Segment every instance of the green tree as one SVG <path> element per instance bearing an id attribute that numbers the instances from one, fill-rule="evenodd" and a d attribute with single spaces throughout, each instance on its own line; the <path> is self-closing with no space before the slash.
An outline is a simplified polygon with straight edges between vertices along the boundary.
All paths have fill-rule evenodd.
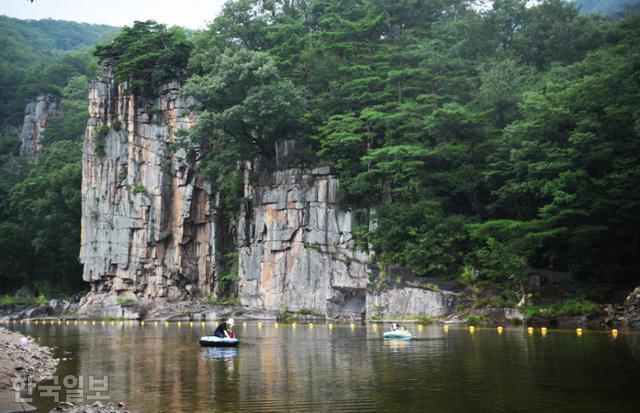
<path id="1" fill-rule="evenodd" d="M 160 82 L 176 79 L 180 80 L 185 79 L 187 63 L 192 47 L 192 43 L 183 29 L 178 27 L 168 28 L 164 25 L 150 20 L 144 22 L 136 21 L 132 27 L 125 27 L 111 43 L 97 46 L 95 54 L 102 63 L 108 66 L 114 66 L 116 82 L 126 82 L 131 93 L 152 97 L 155 86 Z"/>
<path id="2" fill-rule="evenodd" d="M 296 139 L 303 135 L 305 106 L 303 91 L 289 80 L 281 77 L 273 60 L 268 54 L 240 49 L 236 50 L 228 49 L 207 61 L 200 59 L 200 73 L 192 76 L 184 87 L 184 94 L 195 98 L 201 111 L 201 120 L 190 132 L 190 137 L 203 151 L 205 158 L 203 169 L 204 173 L 213 183 L 220 184 L 226 179 L 224 175 L 237 168 L 238 162 L 253 160 L 257 155 L 270 159 L 275 155 L 275 141 L 282 139 Z"/>
<path id="3" fill-rule="evenodd" d="M 60 291 L 77 289 L 83 282 L 79 277 L 81 267 L 78 260 L 80 236 L 80 187 L 82 170 L 81 161 L 82 146 L 81 142 L 59 141 L 41 152 L 38 162 L 31 170 L 27 178 L 13 187 L 11 193 L 11 203 L 15 224 L 5 223 L 2 229 L 8 237 L 7 242 L 15 238 L 19 245 L 26 246 L 25 250 L 19 251 L 14 247 L 7 250 L 13 253 L 6 267 L 0 268 L 3 278 L 12 278 L 10 271 L 16 267 L 20 268 L 19 274 L 26 274 L 26 282 L 36 286 L 40 282 Z M 20 233 L 16 233 L 16 228 L 20 228 Z"/>

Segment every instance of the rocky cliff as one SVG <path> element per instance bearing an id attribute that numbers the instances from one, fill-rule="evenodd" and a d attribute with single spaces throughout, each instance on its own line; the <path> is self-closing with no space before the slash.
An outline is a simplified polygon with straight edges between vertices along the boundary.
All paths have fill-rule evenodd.
<path id="1" fill-rule="evenodd" d="M 41 140 L 43 136 L 47 121 L 50 117 L 55 116 L 58 109 L 59 100 L 58 97 L 52 94 L 43 94 L 38 96 L 26 106 L 24 120 L 20 135 L 21 143 L 20 154 L 33 162 L 37 161 L 38 152 L 42 149 L 42 145 Z"/>
<path id="2" fill-rule="evenodd" d="M 212 194 L 194 174 L 182 151 L 170 148 L 178 129 L 190 127 L 195 121 L 195 116 L 185 111 L 185 102 L 178 96 L 179 84 L 168 83 L 158 88 L 156 100 L 144 101 L 126 93 L 123 85 L 116 85 L 109 73 L 93 81 L 89 97 L 89 120 L 86 132 L 83 159 L 81 260 L 84 265 L 84 280 L 91 282 L 93 292 L 116 292 L 131 298 L 180 298 L 194 294 L 207 294 L 211 289 L 215 263 L 215 219 L 210 215 Z"/>
<path id="3" fill-rule="evenodd" d="M 338 181 L 332 177 L 328 167 L 309 170 L 290 169 L 263 176 L 260 185 L 245 190 L 252 201 L 252 207 L 247 219 L 241 219 L 239 227 L 239 266 L 241 302 L 245 305 L 273 310 L 282 309 L 316 313 L 332 317 L 343 316 L 352 318 L 364 316 L 368 274 L 367 267 L 368 255 L 355 249 L 352 231 L 354 224 L 353 214 L 337 207 Z"/>
<path id="4" fill-rule="evenodd" d="M 352 231 L 356 224 L 354 215 L 336 204 L 339 184 L 328 167 L 267 171 L 246 169 L 257 179 L 245 181 L 244 197 L 247 201 L 238 222 L 224 224 L 216 213 L 216 193 L 194 174 L 195 161 L 186 158 L 183 150 L 174 148 L 177 130 L 191 127 L 198 120 L 180 96 L 178 83 L 168 83 L 158 88 L 155 100 L 147 101 L 127 94 L 123 85 L 116 85 L 109 72 L 94 81 L 90 93 L 90 118 L 86 132 L 83 162 L 81 259 L 84 264 L 84 279 L 92 284 L 92 297 L 117 295 L 144 303 L 203 297 L 218 292 L 216 285 L 222 276 L 221 257 L 230 245 L 237 253 L 237 283 L 240 304 L 254 310 L 289 311 L 355 319 L 364 318 L 368 301 L 374 302 L 380 317 L 399 315 L 395 293 L 385 296 L 367 291 L 369 274 L 368 253 L 356 250 Z M 405 316 L 409 311 L 428 316 L 445 314 L 451 306 L 451 300 L 437 293 L 428 294 L 429 305 L 422 305 L 423 292 L 417 291 L 415 303 L 408 307 L 402 300 Z M 84 300 L 84 305 L 106 303 L 97 298 Z M 286 152 L 286 145 L 281 145 L 278 152 Z"/>

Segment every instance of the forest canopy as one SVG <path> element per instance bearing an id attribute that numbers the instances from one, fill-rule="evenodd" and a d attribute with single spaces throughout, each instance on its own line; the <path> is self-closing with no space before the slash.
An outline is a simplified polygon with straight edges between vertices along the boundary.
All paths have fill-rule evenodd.
<path id="1" fill-rule="evenodd" d="M 185 92 L 197 98 L 205 121 L 188 136 L 204 153 L 203 171 L 212 181 L 222 182 L 240 161 L 273 156 L 268 146 L 276 139 L 295 139 L 313 148 L 315 163 L 330 164 L 341 179 L 342 203 L 364 217 L 358 231 L 361 245 L 373 245 L 378 263 L 410 266 L 416 275 L 454 278 L 468 276 L 507 282 L 521 280 L 530 268 L 539 267 L 571 272 L 579 280 L 608 284 L 638 282 L 640 219 L 640 149 L 639 18 L 634 14 L 615 20 L 580 13 L 576 5 L 557 0 L 544 0 L 531 7 L 521 0 L 498 0 L 486 11 L 465 0 L 415 1 L 230 1 L 206 31 L 196 34 Z"/>
<path id="2" fill-rule="evenodd" d="M 68 78 L 59 69 L 83 71 L 79 67 L 84 64 L 78 54 L 64 55 L 68 52 L 91 48 L 100 41 L 114 35 L 120 28 L 104 25 L 95 25 L 47 19 L 41 20 L 20 20 L 0 15 L 0 34 L 3 44 L 0 50 L 0 126 L 12 125 L 17 126 L 22 120 L 25 104 L 35 97 L 34 94 L 58 91 L 65 83 Z M 90 52 L 84 54 L 90 57 Z"/>

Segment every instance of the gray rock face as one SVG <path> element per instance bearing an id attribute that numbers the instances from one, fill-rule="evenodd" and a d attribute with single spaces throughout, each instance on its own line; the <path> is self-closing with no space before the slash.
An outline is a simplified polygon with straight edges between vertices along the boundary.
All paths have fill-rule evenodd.
<path id="1" fill-rule="evenodd" d="M 46 94 L 38 96 L 26 106 L 24 121 L 20 135 L 21 141 L 20 154 L 36 163 L 38 153 L 42 148 L 41 139 L 43 135 L 46 125 L 48 119 L 56 114 L 59 102 L 57 96 L 50 94 Z"/>
<path id="2" fill-rule="evenodd" d="M 242 305 L 270 310 L 287 309 L 291 311 L 303 309 L 331 317 L 359 318 L 364 316 L 368 273 L 366 253 L 354 250 L 352 230 L 355 224 L 353 214 L 349 211 L 341 210 L 337 205 L 338 181 L 331 176 L 328 168 L 318 168 L 308 171 L 293 169 L 276 172 L 265 181 L 254 187 L 247 187 L 246 191 L 252 201 L 252 209 L 240 223 L 238 228 L 240 292 Z"/>
<path id="3" fill-rule="evenodd" d="M 453 313 L 455 305 L 457 301 L 457 295 L 451 292 L 445 291 L 432 291 L 424 288 L 405 286 L 395 286 L 379 291 L 369 291 L 367 298 L 367 314 L 370 318 L 389 319 L 398 319 L 419 317 L 432 318 L 441 318 Z"/>
<path id="4" fill-rule="evenodd" d="M 606 323 L 612 325 L 618 325 L 631 327 L 636 329 L 640 328 L 640 286 L 632 291 L 621 305 L 609 306 L 608 310 L 609 314 Z"/>
<path id="5" fill-rule="evenodd" d="M 195 116 L 187 111 L 185 103 L 178 95 L 179 83 L 171 82 L 160 86 L 155 101 L 143 101 L 124 93 L 124 85 L 116 85 L 109 72 L 94 81 L 90 90 L 89 107 L 90 118 L 86 132 L 83 158 L 81 260 L 84 264 L 84 280 L 91 282 L 93 292 L 133 293 L 137 298 L 153 298 L 158 297 L 179 298 L 188 295 L 187 285 L 198 286 L 194 292 L 205 294 L 210 291 L 215 263 L 214 220 L 210 212 L 211 194 L 203 183 L 194 176 L 191 165 L 187 164 L 182 150 L 174 151 L 170 148 L 178 129 L 190 127 L 196 120 Z"/>
<path id="6" fill-rule="evenodd" d="M 323 316 L 353 319 L 365 318 L 367 303 L 389 314 L 437 316 L 447 313 L 451 305 L 450 296 L 445 293 L 428 292 L 417 288 L 368 294 L 369 254 L 355 249 L 352 230 L 356 224 L 354 214 L 337 205 L 339 183 L 326 167 L 311 169 L 287 169 L 274 172 L 254 171 L 258 178 L 255 184 L 247 178 L 252 166 L 248 163 L 244 195 L 249 202 L 235 226 L 236 239 L 227 239 L 215 211 L 216 194 L 194 174 L 194 163 L 187 159 L 183 150 L 174 150 L 171 145 L 178 129 L 191 127 L 198 120 L 178 94 L 180 84 L 173 82 L 161 85 L 154 101 L 145 101 L 125 93 L 125 86 L 115 84 L 111 73 L 106 73 L 92 84 L 83 158 L 81 260 L 84 265 L 84 279 L 92 284 L 92 292 L 80 303 L 81 313 L 120 317 L 122 310 L 115 297 L 135 301 L 145 308 L 157 308 L 160 303 L 201 297 L 215 291 L 217 246 L 236 243 L 238 254 L 238 288 L 241 304 L 251 311 L 268 312 L 305 310 Z M 280 144 L 277 155 L 283 160 L 296 147 L 292 144 Z"/>

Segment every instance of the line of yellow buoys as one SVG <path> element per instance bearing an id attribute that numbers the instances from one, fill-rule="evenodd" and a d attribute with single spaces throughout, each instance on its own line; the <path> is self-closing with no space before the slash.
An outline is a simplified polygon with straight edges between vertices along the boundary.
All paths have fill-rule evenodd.
<path id="1" fill-rule="evenodd" d="M 102 327 L 108 322 L 112 327 L 117 323 L 122 327 L 127 325 L 144 327 L 148 325 L 146 320 L 94 320 L 62 319 L 1 319 L 0 324 L 4 325 L 27 324 L 33 323 L 35 325 L 68 326 L 72 325 L 77 326 L 81 323 L 86 326 L 90 322 L 93 327 L 99 322 Z M 197 323 L 193 321 L 184 321 L 191 329 L 197 325 L 201 328 L 205 328 L 208 324 L 205 320 Z M 291 326 L 294 330 L 297 326 L 297 322 L 287 323 L 280 323 L 276 321 L 272 325 L 276 328 L 283 326 Z M 183 321 L 170 322 L 165 320 L 162 324 L 166 327 L 174 325 L 180 328 L 183 326 Z M 575 331 L 576 337 L 582 337 L 585 333 L 583 328 L 578 327 Z M 540 334 L 544 337 L 548 336 L 549 331 L 547 327 L 540 327 Z M 620 333 L 618 329 L 611 329 L 610 333 L 612 337 L 617 338 Z M 528 335 L 532 336 L 536 333 L 534 327 L 530 326 L 526 330 Z M 506 331 L 502 325 L 496 328 L 497 335 L 501 335 Z M 475 334 L 477 327 L 473 325 L 469 325 L 468 330 L 470 334 Z M 378 323 L 373 323 L 368 326 L 374 331 L 378 331 Z M 160 321 L 156 320 L 148 321 L 154 327 L 160 326 Z M 313 329 L 317 325 L 312 322 L 306 323 L 307 329 Z M 429 328 L 421 324 L 417 324 L 417 330 L 422 331 Z M 353 331 L 359 326 L 354 323 L 346 324 Z M 331 330 L 335 327 L 333 323 L 322 324 Z M 445 324 L 442 328 L 445 334 L 449 332 L 449 326 Z M 263 328 L 263 322 L 259 321 L 257 324 L 258 329 Z M 247 327 L 248 323 L 245 320 L 242 324 L 243 329 Z"/>

